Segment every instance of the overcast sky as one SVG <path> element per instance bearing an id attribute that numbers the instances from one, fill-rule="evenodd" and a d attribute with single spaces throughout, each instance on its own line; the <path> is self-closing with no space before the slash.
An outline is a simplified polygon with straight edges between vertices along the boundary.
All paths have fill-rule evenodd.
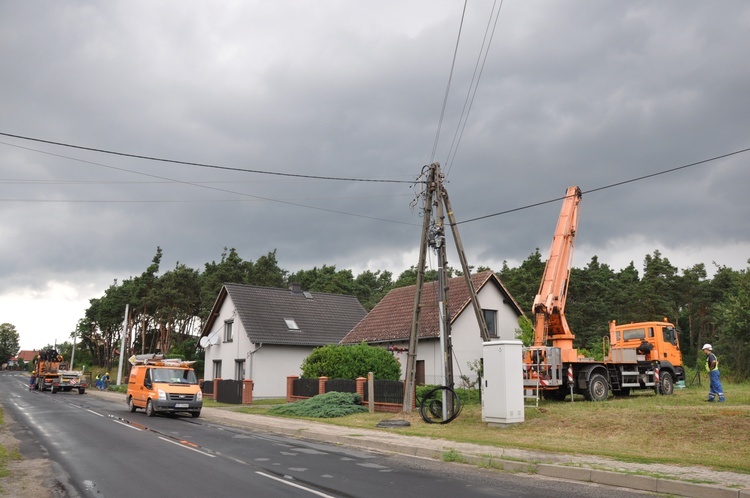
<path id="1" fill-rule="evenodd" d="M 399 272 L 416 264 L 422 219 L 410 206 L 418 190 L 411 185 L 427 163 L 441 162 L 457 220 L 467 220 L 561 197 L 569 185 L 579 185 L 584 192 L 750 148 L 750 4 L 744 1 L 690 2 L 505 0 L 495 23 L 492 0 L 472 0 L 463 15 L 463 1 L 222 1 L 127 1 L 99 2 L 0 2 L 0 129 L 2 133 L 110 151 L 247 170 L 401 182 L 363 182 L 311 179 L 148 161 L 0 135 L 0 322 L 16 325 L 24 350 L 66 340 L 93 297 L 100 297 L 108 285 L 143 273 L 160 245 L 163 250 L 162 273 L 180 262 L 202 271 L 203 263 L 219 260 L 224 247 L 234 247 L 244 259 L 253 260 L 275 249 L 280 266 L 290 272 L 327 264 L 359 273 L 366 269 Z M 574 266 L 584 267 L 594 255 L 617 270 L 633 261 L 640 271 L 645 256 L 657 249 L 681 270 L 699 263 L 745 269 L 750 255 L 750 151 L 584 195 Z M 515 267 L 538 247 L 546 258 L 561 202 L 552 203 L 459 225 L 470 265 L 500 268 L 504 260 Z M 448 263 L 460 267 L 454 254 Z"/>

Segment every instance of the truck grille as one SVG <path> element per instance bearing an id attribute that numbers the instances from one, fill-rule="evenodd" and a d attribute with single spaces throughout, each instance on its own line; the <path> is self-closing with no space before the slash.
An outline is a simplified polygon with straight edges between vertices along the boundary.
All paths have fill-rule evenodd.
<path id="1" fill-rule="evenodd" d="M 192 394 L 179 394 L 169 393 L 168 396 L 170 401 L 194 401 L 194 395 Z"/>

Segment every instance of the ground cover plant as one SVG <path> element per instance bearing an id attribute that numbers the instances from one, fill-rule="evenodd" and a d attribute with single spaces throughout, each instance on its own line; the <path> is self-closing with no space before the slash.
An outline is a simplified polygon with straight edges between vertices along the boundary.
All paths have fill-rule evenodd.
<path id="1" fill-rule="evenodd" d="M 289 404 L 272 406 L 268 411 L 270 414 L 279 415 L 290 415 L 313 418 L 328 418 L 341 417 L 355 413 L 366 411 L 368 409 L 361 405 L 362 398 L 359 394 L 353 393 L 330 392 L 323 394 L 317 395 L 309 399 Z"/>
<path id="2" fill-rule="evenodd" d="M 384 429 L 391 432 L 502 447 L 549 451 L 573 454 L 596 455 L 628 461 L 690 465 L 704 465 L 717 469 L 750 473 L 750 446 L 745 441 L 750 433 L 750 384 L 725 384 L 727 403 L 706 403 L 707 386 L 676 390 L 673 396 L 657 396 L 650 392 L 595 403 L 576 398 L 573 403 L 540 401 L 539 408 L 526 408 L 525 422 L 505 429 L 490 428 L 481 421 L 482 411 L 480 404 L 468 404 L 457 419 L 446 425 L 423 423 L 417 410 L 409 414 L 357 413 L 331 419 L 317 419 L 328 423 L 355 428 L 374 428 L 379 421 L 391 418 L 404 418 L 412 422 L 409 427 Z M 251 413 L 270 414 L 269 405 L 250 406 L 235 409 Z"/>

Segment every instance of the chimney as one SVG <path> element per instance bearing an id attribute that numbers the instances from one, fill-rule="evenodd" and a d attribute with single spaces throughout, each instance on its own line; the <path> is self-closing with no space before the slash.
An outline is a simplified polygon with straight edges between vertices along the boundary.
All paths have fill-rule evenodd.
<path id="1" fill-rule="evenodd" d="M 302 291 L 301 284 L 297 282 L 291 282 L 289 285 L 289 290 L 290 290 L 292 294 L 302 294 Z"/>

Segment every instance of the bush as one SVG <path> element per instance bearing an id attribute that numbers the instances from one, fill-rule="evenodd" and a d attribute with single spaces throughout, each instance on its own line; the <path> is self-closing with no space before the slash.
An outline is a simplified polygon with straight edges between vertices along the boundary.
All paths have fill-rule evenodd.
<path id="1" fill-rule="evenodd" d="M 332 379 L 345 379 L 354 380 L 359 377 L 367 377 L 368 372 L 373 372 L 375 379 L 394 380 L 399 380 L 401 375 L 401 368 L 399 362 L 390 352 L 383 348 L 370 346 L 364 343 L 357 345 L 329 345 L 315 349 L 301 364 L 302 378 L 316 378 L 322 376 L 326 376 Z"/>
<path id="2" fill-rule="evenodd" d="M 274 406 L 267 412 L 277 415 L 290 415 L 302 417 L 321 418 L 332 418 L 367 411 L 367 408 L 361 405 L 362 398 L 359 394 L 351 393 L 329 392 L 329 393 L 317 395 L 309 399 L 289 404 Z"/>

